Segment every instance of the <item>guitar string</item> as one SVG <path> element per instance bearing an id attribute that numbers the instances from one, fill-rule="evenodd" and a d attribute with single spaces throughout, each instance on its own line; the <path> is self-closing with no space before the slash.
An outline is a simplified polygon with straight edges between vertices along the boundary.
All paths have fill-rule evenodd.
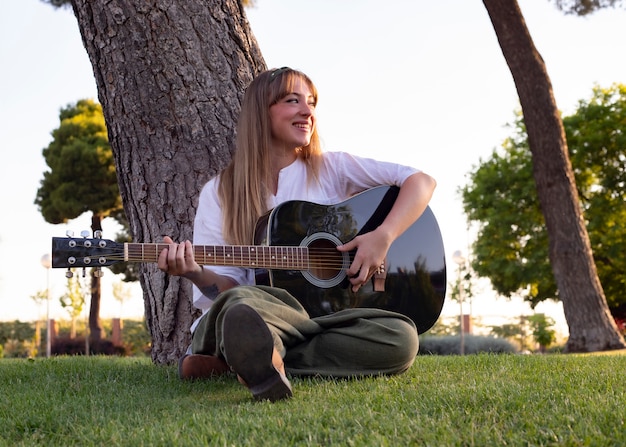
<path id="1" fill-rule="evenodd" d="M 308 247 L 309 257 L 303 261 L 308 261 L 309 268 L 336 268 L 338 269 L 343 267 L 343 259 L 341 253 L 333 248 L 312 248 Z M 212 255 L 213 261 L 208 264 L 204 258 L 204 262 L 200 262 L 205 255 L 194 253 L 196 260 L 199 264 L 224 266 L 233 265 L 233 258 L 235 261 L 240 260 L 242 264 L 251 264 L 250 267 L 254 267 L 254 263 L 248 263 L 242 262 L 246 259 L 257 258 L 257 256 L 238 253 L 229 255 Z M 148 243 L 149 250 L 143 250 L 143 254 L 132 253 L 138 249 L 135 247 L 129 251 L 127 262 L 157 262 L 158 256 L 163 249 L 167 248 L 167 245 L 155 246 Z M 264 259 L 271 255 L 262 254 L 258 256 L 262 262 L 263 266 L 277 264 L 282 264 L 272 268 L 279 268 L 286 263 L 287 266 L 301 263 L 298 256 L 287 256 L 288 259 Z M 113 249 L 107 250 L 104 249 L 98 252 L 100 256 L 113 261 L 124 261 L 124 249 Z M 297 246 L 286 246 L 282 247 L 272 246 L 267 246 L 274 249 L 279 249 L 283 248 L 289 251 L 294 248 L 308 248 Z M 194 246 L 194 251 L 201 250 Z M 249 246 L 240 246 L 242 247 L 246 250 Z"/>

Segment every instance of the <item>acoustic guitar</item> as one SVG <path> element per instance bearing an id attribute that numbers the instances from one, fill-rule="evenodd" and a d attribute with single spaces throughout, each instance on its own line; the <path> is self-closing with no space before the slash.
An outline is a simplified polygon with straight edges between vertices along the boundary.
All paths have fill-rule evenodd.
<path id="1" fill-rule="evenodd" d="M 419 219 L 392 244 L 382 269 L 356 293 L 352 291 L 346 273 L 354 253 L 340 253 L 335 247 L 378 227 L 389 212 L 398 194 L 399 188 L 390 186 L 381 186 L 364 191 L 338 204 L 326 205 L 296 200 L 284 202 L 270 211 L 257 222 L 254 245 L 217 246 L 193 245 L 194 255 L 198 264 L 236 266 L 256 269 L 256 283 L 285 289 L 298 299 L 312 317 L 330 314 L 343 309 L 357 307 L 372 307 L 394 311 L 409 316 L 415 323 L 420 334 L 429 330 L 440 316 L 446 293 L 446 265 L 442 238 L 436 218 L 429 206 Z M 157 262 L 159 253 L 168 245 L 161 243 L 119 243 L 110 240 L 94 238 L 52 237 L 52 268 L 75 268 L 108 266 L 118 262 Z"/>

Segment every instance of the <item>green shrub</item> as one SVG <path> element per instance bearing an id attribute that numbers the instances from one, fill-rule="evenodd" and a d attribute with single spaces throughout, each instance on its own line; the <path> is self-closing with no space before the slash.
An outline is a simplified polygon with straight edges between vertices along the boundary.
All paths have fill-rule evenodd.
<path id="1" fill-rule="evenodd" d="M 489 336 L 482 336 L 466 334 L 463 341 L 465 354 L 488 353 L 513 353 L 517 352 L 515 345 L 506 339 Z M 461 339 L 458 334 L 453 336 L 424 336 L 420 338 L 419 355 L 451 355 L 460 354 Z"/>

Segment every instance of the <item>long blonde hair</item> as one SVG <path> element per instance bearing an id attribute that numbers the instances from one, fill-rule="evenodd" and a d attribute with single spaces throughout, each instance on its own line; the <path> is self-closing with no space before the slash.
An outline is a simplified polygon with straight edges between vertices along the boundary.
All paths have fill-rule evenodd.
<path id="1" fill-rule="evenodd" d="M 230 244 L 245 245 L 253 243 L 254 230 L 258 219 L 267 212 L 267 200 L 272 182 L 270 143 L 272 138 L 269 108 L 293 91 L 296 82 L 299 78 L 306 83 L 317 103 L 317 90 L 308 76 L 301 72 L 287 67 L 264 71 L 252 81 L 245 93 L 237 125 L 236 148 L 230 163 L 220 174 L 218 191 L 223 213 L 223 231 L 226 242 Z M 298 157 L 306 161 L 309 181 L 317 180 L 321 158 L 321 147 L 316 126 L 312 133 L 310 143 L 297 149 Z"/>

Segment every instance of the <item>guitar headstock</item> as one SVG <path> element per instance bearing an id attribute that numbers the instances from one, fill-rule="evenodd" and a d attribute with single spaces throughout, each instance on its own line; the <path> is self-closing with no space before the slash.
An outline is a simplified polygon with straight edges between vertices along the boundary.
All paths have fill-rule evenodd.
<path id="1" fill-rule="evenodd" d="M 52 268 L 74 268 L 97 267 L 108 266 L 124 260 L 124 245 L 114 241 L 105 239 L 98 237 L 100 233 L 97 231 L 94 238 L 87 238 L 88 233 L 82 232 L 83 237 L 77 238 L 69 236 L 67 237 L 52 237 Z"/>

